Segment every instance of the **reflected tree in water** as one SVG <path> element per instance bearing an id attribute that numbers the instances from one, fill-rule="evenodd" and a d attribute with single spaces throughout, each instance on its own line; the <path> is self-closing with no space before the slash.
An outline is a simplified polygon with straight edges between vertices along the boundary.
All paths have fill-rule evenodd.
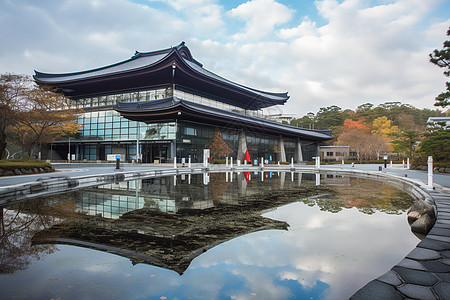
<path id="1" fill-rule="evenodd" d="M 334 186 L 334 193 L 321 195 L 305 199 L 303 202 L 309 206 L 313 206 L 317 205 L 322 211 L 337 213 L 341 211 L 345 208 L 356 208 L 363 213 L 368 214 L 373 214 L 378 211 L 390 214 L 395 214 L 399 215 L 408 210 L 412 203 L 413 199 L 406 193 L 385 183 L 377 181 L 369 180 L 358 178 L 350 178 L 350 185 L 338 185 Z"/>
<path id="2" fill-rule="evenodd" d="M 40 231 L 51 227 L 56 224 L 62 222 L 69 215 L 75 212 L 73 203 L 69 202 L 55 202 L 50 199 L 34 199 L 7 207 L 0 208 L 0 215 L 1 219 L 0 226 L 0 274 L 11 273 L 16 271 L 25 269 L 31 264 L 47 255 L 56 251 L 55 245 L 33 245 L 32 240 L 35 234 Z"/>

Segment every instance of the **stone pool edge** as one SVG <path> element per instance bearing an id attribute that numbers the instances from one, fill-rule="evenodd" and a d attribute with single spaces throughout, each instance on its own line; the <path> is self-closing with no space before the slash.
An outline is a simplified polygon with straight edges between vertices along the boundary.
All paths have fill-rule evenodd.
<path id="1" fill-rule="evenodd" d="M 443 189 L 432 189 L 421 181 L 382 172 L 351 170 L 339 170 L 322 168 L 314 171 L 354 176 L 383 181 L 401 189 L 409 194 L 417 200 L 426 202 L 432 205 L 436 216 L 436 222 L 428 234 L 406 257 L 384 274 L 369 282 L 349 298 L 353 300 L 392 299 L 403 299 L 438 300 L 447 299 L 450 294 L 450 193 L 445 193 Z"/>
<path id="2" fill-rule="evenodd" d="M 385 182 L 406 192 L 417 200 L 424 201 L 432 205 L 436 216 L 436 223 L 428 234 L 406 257 L 384 274 L 368 283 L 349 298 L 353 300 L 366 299 L 445 299 L 450 294 L 450 193 L 446 193 L 441 189 L 430 189 L 421 181 L 379 171 L 365 171 L 349 169 L 316 168 L 312 166 L 297 166 L 239 167 L 230 168 L 215 165 L 210 168 L 166 168 L 125 172 L 117 171 L 101 174 L 78 176 L 54 176 L 41 178 L 33 182 L 0 187 L 0 205 L 12 204 L 26 199 L 72 191 L 87 187 L 132 180 L 186 174 L 200 174 L 204 172 L 251 171 L 277 172 L 282 171 L 317 173 L 328 173 L 366 178 Z"/>

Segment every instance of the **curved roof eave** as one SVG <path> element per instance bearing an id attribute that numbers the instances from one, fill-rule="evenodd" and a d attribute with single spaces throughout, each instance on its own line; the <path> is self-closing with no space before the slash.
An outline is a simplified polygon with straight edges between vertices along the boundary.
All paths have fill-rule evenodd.
<path id="1" fill-rule="evenodd" d="M 203 77 L 206 77 L 220 84 L 226 84 L 233 87 L 241 90 L 247 93 L 251 93 L 259 95 L 268 98 L 272 101 L 279 102 L 276 104 L 283 104 L 289 99 L 288 92 L 282 93 L 267 92 L 245 86 L 232 81 L 227 79 L 212 72 L 202 67 L 200 67 L 196 64 L 190 61 L 183 58 L 177 53 L 179 57 L 186 67 L 193 72 Z"/>
<path id="2" fill-rule="evenodd" d="M 173 97 L 163 99 L 140 102 L 130 102 L 118 103 L 115 110 L 122 114 L 140 114 L 140 118 L 144 118 L 143 114 L 147 112 L 161 112 L 173 109 L 182 108 L 190 110 L 194 113 L 200 113 L 225 120 L 242 122 L 250 125 L 253 127 L 269 128 L 274 131 L 295 136 L 300 136 L 307 139 L 323 141 L 328 140 L 333 138 L 330 130 L 313 130 L 290 126 L 241 114 L 210 107 Z"/>
<path id="3" fill-rule="evenodd" d="M 33 77 L 37 82 L 46 83 L 58 83 L 81 80 L 88 79 L 97 76 L 106 76 L 135 71 L 151 67 L 163 61 L 173 53 L 181 49 L 186 52 L 193 60 L 193 58 L 188 48 L 186 47 L 184 41 L 178 45 L 170 48 L 148 52 L 142 52 L 136 51 L 134 55 L 130 58 L 113 64 L 88 70 L 68 73 L 45 73 L 34 70 L 35 74 Z M 136 63 L 125 69 L 120 69 L 120 66 L 124 66 L 126 64 L 131 64 L 140 59 L 143 63 Z M 53 78 L 54 81 L 46 80 L 42 79 Z M 85 75 L 85 77 L 79 77 Z"/>
<path id="4" fill-rule="evenodd" d="M 183 42 L 177 46 L 161 50 L 150 52 L 136 52 L 131 58 L 114 64 L 89 70 L 77 72 L 56 74 L 39 72 L 35 70 L 34 80 L 39 84 L 44 85 L 62 85 L 66 83 L 70 83 L 92 79 L 98 77 L 103 77 L 135 72 L 151 68 L 158 64 L 162 64 L 173 59 L 172 55 L 176 55 L 176 60 L 188 69 L 201 77 L 211 80 L 217 84 L 228 86 L 241 91 L 245 94 L 249 95 L 253 94 L 257 97 L 264 97 L 259 101 L 264 101 L 279 105 L 283 104 L 290 98 L 287 92 L 281 93 L 266 92 L 245 86 L 224 78 L 206 69 L 197 61 L 193 58 L 188 48 Z M 182 55 L 184 53 L 187 57 Z"/>

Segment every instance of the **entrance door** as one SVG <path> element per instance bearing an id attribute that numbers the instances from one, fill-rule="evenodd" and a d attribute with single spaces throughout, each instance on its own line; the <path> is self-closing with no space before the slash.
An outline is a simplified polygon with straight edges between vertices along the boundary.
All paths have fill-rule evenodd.
<path id="1" fill-rule="evenodd" d="M 160 161 L 158 162 L 163 163 L 167 162 L 170 157 L 169 152 L 169 144 L 142 144 L 142 159 L 144 163 L 153 163 L 156 161 Z"/>

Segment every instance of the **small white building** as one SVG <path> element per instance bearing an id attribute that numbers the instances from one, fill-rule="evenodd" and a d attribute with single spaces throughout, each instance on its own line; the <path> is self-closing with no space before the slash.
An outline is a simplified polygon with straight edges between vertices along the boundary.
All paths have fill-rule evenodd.
<path id="1" fill-rule="evenodd" d="M 266 119 L 271 121 L 275 121 L 276 122 L 281 123 L 284 121 L 288 123 L 288 124 L 294 119 L 298 116 L 294 114 L 272 114 L 270 115 L 266 115 Z"/>
<path id="2" fill-rule="evenodd" d="M 430 117 L 429 119 L 428 117 L 427 123 L 432 123 L 433 125 L 437 125 L 437 123 L 445 123 L 444 129 L 449 129 L 450 127 L 450 117 Z"/>
<path id="3" fill-rule="evenodd" d="M 350 146 L 320 146 L 320 153 L 321 161 L 326 162 L 336 161 L 349 160 L 356 160 L 357 156 L 356 152 L 351 151 Z"/>

